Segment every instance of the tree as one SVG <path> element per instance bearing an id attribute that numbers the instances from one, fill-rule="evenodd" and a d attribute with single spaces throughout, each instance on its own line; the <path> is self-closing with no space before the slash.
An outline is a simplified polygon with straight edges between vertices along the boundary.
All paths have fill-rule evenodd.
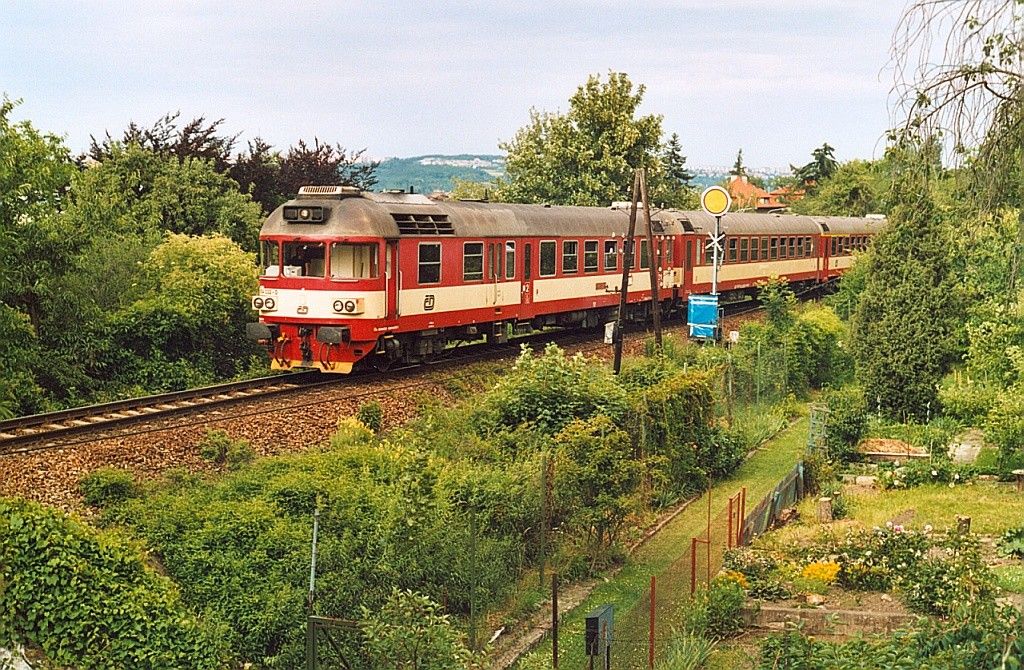
<path id="1" fill-rule="evenodd" d="M 112 317 L 108 334 L 111 344 L 105 369 L 112 371 L 115 379 L 124 384 L 137 384 L 149 390 L 168 390 L 207 383 L 244 372 L 257 350 L 243 335 L 245 324 L 251 317 L 249 301 L 257 286 L 254 258 L 223 236 L 195 237 L 171 233 L 150 254 L 141 280 L 145 288 L 139 299 Z"/>
<path id="2" fill-rule="evenodd" d="M 661 160 L 661 115 L 636 116 L 646 88 L 642 84 L 635 87 L 625 73 L 610 72 L 607 81 L 602 82 L 599 76 L 591 76 L 570 99 L 568 112 L 564 114 L 530 111 L 530 123 L 518 130 L 513 139 L 499 146 L 507 152 L 506 169 L 509 178 L 500 186 L 497 196 L 502 201 L 572 205 L 605 206 L 614 201 L 628 199 L 631 193 L 634 170 L 641 167 L 648 168 L 648 184 L 656 184 L 661 178 L 663 167 Z"/>
<path id="3" fill-rule="evenodd" d="M 804 185 L 812 189 L 824 180 L 831 177 L 837 170 L 839 165 L 834 156 L 834 149 L 827 142 L 812 152 L 812 161 L 798 168 L 790 166 L 796 177 L 802 181 Z"/>
<path id="4" fill-rule="evenodd" d="M 865 283 L 852 323 L 852 343 L 859 376 L 870 404 L 879 403 L 883 411 L 895 418 L 924 418 L 929 410 L 937 410 L 937 384 L 956 356 L 958 327 L 961 321 L 957 281 L 953 273 L 948 252 L 951 233 L 934 202 L 929 186 L 937 171 L 937 148 L 933 145 L 911 145 L 890 149 L 890 158 L 895 158 L 893 196 L 894 205 L 886 226 L 873 243 L 873 252 L 866 256 Z"/>
<path id="5" fill-rule="evenodd" d="M 278 193 L 284 195 L 286 199 L 296 196 L 300 187 L 307 185 L 344 185 L 355 186 L 364 190 L 370 190 L 378 182 L 375 173 L 380 162 L 364 160 L 365 149 L 350 152 L 340 145 L 321 144 L 318 139 L 314 138 L 313 145 L 309 146 L 302 140 L 288 150 L 281 162 L 281 173 L 278 185 Z"/>
<path id="6" fill-rule="evenodd" d="M 450 195 L 453 200 L 490 200 L 491 196 L 494 192 L 496 187 L 494 183 L 474 181 L 452 177 L 453 187 Z"/>
<path id="7" fill-rule="evenodd" d="M 733 166 L 728 173 L 734 176 L 747 176 L 747 169 L 744 164 L 743 159 L 743 150 L 740 148 Z"/>
<path id="8" fill-rule="evenodd" d="M 92 135 L 88 157 L 93 160 L 102 162 L 112 157 L 119 147 L 134 145 L 163 156 L 174 156 L 180 160 L 195 159 L 210 161 L 217 172 L 224 173 L 228 170 L 232 149 L 239 135 L 222 135 L 219 130 L 225 119 L 209 121 L 203 116 L 195 118 L 179 128 L 178 121 L 180 115 L 180 111 L 166 114 L 148 128 L 141 127 L 132 121 L 124 132 L 121 140 L 114 140 L 108 131 L 99 143 Z"/>
<path id="9" fill-rule="evenodd" d="M 259 203 L 265 216 L 292 196 L 283 193 L 280 185 L 282 164 L 280 153 L 274 150 L 270 144 L 258 137 L 248 143 L 247 153 L 238 154 L 228 173 L 239 185 L 242 191 L 249 194 L 255 202 Z"/>
<path id="10" fill-rule="evenodd" d="M 891 183 L 890 167 L 886 159 L 875 161 L 854 160 L 839 165 L 832 174 L 818 181 L 815 188 L 803 198 L 795 201 L 791 206 L 794 213 L 813 215 L 864 217 L 868 214 L 884 214 L 888 211 Z"/>
<path id="11" fill-rule="evenodd" d="M 686 157 L 683 156 L 678 134 L 674 132 L 665 147 L 662 156 L 663 171 L 664 176 L 660 183 L 653 184 L 650 189 L 652 201 L 672 207 L 683 209 L 696 208 L 699 204 L 699 197 L 691 182 L 695 176 L 686 167 Z"/>

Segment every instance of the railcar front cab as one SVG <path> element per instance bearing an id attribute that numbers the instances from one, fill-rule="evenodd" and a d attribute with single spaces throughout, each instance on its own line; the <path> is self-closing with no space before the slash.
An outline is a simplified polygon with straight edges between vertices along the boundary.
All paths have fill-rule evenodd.
<path id="1" fill-rule="evenodd" d="M 250 304 L 260 315 L 259 323 L 248 323 L 248 335 L 266 347 L 271 355 L 271 369 L 316 368 L 330 372 L 349 373 L 355 362 L 372 351 L 380 335 L 375 328 L 387 315 L 385 273 L 380 260 L 386 257 L 384 241 L 379 238 L 303 234 L 262 236 L 260 242 L 260 290 Z M 284 206 L 282 214 L 285 221 L 306 224 L 325 222 L 331 215 L 327 206 Z"/>

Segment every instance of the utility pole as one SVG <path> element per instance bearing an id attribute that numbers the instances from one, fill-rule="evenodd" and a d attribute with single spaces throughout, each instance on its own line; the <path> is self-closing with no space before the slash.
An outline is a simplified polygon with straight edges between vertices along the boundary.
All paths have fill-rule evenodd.
<path id="1" fill-rule="evenodd" d="M 661 312 L 660 307 L 660 255 L 656 249 L 649 204 L 649 198 L 646 180 L 645 171 L 642 167 L 639 171 L 640 189 L 647 232 L 647 241 L 649 252 L 649 261 L 652 296 L 652 313 L 656 348 L 660 354 L 662 347 Z"/>
<path id="2" fill-rule="evenodd" d="M 640 187 L 640 174 L 639 170 L 634 174 L 633 190 L 627 234 L 623 241 L 623 264 L 620 291 L 620 301 L 614 329 L 614 357 L 613 366 L 614 374 L 619 374 L 621 367 L 623 340 L 622 327 L 627 306 L 629 274 L 632 264 L 632 259 L 634 255 L 633 246 L 637 213 L 637 204 Z"/>

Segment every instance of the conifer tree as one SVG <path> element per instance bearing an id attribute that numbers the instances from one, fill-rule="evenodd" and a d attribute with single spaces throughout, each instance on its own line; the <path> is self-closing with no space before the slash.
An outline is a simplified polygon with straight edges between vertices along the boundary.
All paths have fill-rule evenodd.
<path id="1" fill-rule="evenodd" d="M 937 149 L 930 146 L 892 150 L 899 169 L 894 169 L 893 202 L 900 203 L 892 209 L 886 226 L 873 243 L 873 252 L 864 258 L 867 263 L 865 285 L 853 319 L 852 342 L 860 379 L 870 405 L 897 419 L 924 418 L 929 411 L 936 413 L 937 384 L 955 358 L 959 310 L 957 284 L 951 270 L 947 226 L 930 192 L 930 184 L 938 171 Z"/>

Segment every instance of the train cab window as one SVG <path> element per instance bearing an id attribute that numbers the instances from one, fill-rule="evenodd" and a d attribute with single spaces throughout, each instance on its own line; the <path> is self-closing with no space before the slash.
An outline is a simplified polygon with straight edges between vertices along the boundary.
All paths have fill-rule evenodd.
<path id="1" fill-rule="evenodd" d="M 693 261 L 693 241 L 689 239 L 686 240 L 685 251 L 683 261 L 683 270 L 689 270 Z M 671 244 L 670 247 L 671 250 Z"/>
<path id="2" fill-rule="evenodd" d="M 337 243 L 331 245 L 330 254 L 330 275 L 332 279 L 358 279 L 375 278 L 379 277 L 378 262 L 378 246 L 374 244 L 359 244 Z"/>
<path id="3" fill-rule="evenodd" d="M 740 254 L 739 258 L 740 262 L 747 262 L 749 259 L 749 252 L 748 248 L 749 242 L 748 238 L 742 238 L 740 241 Z"/>
<path id="4" fill-rule="evenodd" d="M 425 284 L 435 284 L 440 283 L 441 277 L 441 245 L 438 243 L 420 243 L 418 250 L 418 283 L 422 285 Z"/>
<path id="5" fill-rule="evenodd" d="M 507 241 L 505 244 L 505 279 L 514 279 L 515 275 L 516 245 L 516 241 Z"/>
<path id="6" fill-rule="evenodd" d="M 727 262 L 732 263 L 736 262 L 737 258 L 737 238 L 733 238 L 728 240 L 728 247 Z"/>
<path id="7" fill-rule="evenodd" d="M 280 275 L 280 243 L 275 240 L 263 240 L 260 244 L 261 267 L 264 268 L 261 276 L 272 277 L 276 277 Z"/>
<path id="8" fill-rule="evenodd" d="M 613 271 L 618 269 L 617 250 L 617 243 L 613 240 L 604 241 L 603 266 L 604 271 Z"/>
<path id="9" fill-rule="evenodd" d="M 578 241 L 563 241 L 562 246 L 562 269 L 563 273 L 576 273 L 578 270 Z"/>
<path id="10" fill-rule="evenodd" d="M 639 255 L 639 269 L 649 269 L 651 262 L 650 245 L 647 239 L 641 240 Z"/>
<path id="11" fill-rule="evenodd" d="M 830 240 L 830 256 L 835 256 L 837 252 L 837 238 L 833 237 Z"/>
<path id="12" fill-rule="evenodd" d="M 778 238 L 772 237 L 770 240 L 770 259 L 774 260 L 778 258 Z"/>
<path id="13" fill-rule="evenodd" d="M 321 242 L 285 242 L 283 248 L 285 263 L 283 269 L 283 275 L 287 277 L 324 277 L 326 266 L 326 244 Z"/>
<path id="14" fill-rule="evenodd" d="M 662 256 L 665 265 L 669 267 L 674 267 L 674 238 L 668 238 L 667 240 L 663 240 L 662 243 L 664 246 L 664 252 Z"/>
<path id="15" fill-rule="evenodd" d="M 483 243 L 475 242 L 466 242 L 464 246 L 463 262 L 464 268 L 464 281 L 477 281 L 483 279 Z M 423 248 L 421 245 L 421 257 Z"/>
<path id="16" fill-rule="evenodd" d="M 584 242 L 584 272 L 594 272 L 598 271 L 598 241 L 594 240 L 589 240 Z"/>
<path id="17" fill-rule="evenodd" d="M 540 241 L 539 275 L 542 277 L 554 276 L 556 273 L 556 241 Z"/>

